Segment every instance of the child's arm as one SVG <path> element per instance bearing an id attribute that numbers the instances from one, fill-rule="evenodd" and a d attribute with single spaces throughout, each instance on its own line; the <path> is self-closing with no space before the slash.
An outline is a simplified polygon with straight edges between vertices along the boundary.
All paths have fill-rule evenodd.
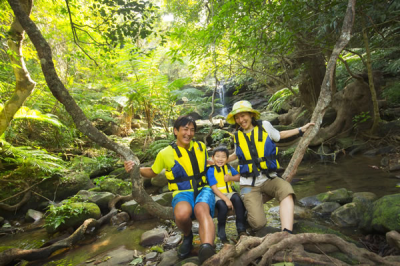
<path id="1" fill-rule="evenodd" d="M 215 195 L 216 195 L 223 200 L 224 200 L 228 208 L 228 209 L 232 209 L 233 207 L 232 202 L 218 189 L 216 185 L 211 186 L 212 189 Z"/>

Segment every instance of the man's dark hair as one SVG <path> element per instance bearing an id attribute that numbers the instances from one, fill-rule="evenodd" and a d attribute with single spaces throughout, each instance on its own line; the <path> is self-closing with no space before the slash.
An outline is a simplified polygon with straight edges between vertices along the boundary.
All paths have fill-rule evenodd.
<path id="1" fill-rule="evenodd" d="M 193 124 L 195 132 L 197 128 L 197 127 L 196 123 L 193 117 L 189 116 L 181 116 L 177 118 L 177 119 L 174 123 L 174 129 L 177 129 L 179 132 L 179 128 L 182 127 L 184 127 L 189 124 Z M 175 136 L 176 138 L 176 135 Z"/>
<path id="2" fill-rule="evenodd" d="M 229 157 L 229 151 L 227 147 L 225 146 L 220 146 L 216 147 L 213 151 L 213 155 L 211 156 L 213 156 L 218 152 L 225 152 L 227 157 Z"/>

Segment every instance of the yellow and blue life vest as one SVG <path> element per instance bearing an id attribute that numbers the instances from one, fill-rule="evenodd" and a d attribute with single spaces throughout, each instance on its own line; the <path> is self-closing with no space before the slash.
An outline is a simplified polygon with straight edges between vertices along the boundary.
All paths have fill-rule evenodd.
<path id="1" fill-rule="evenodd" d="M 254 127 L 249 136 L 241 130 L 237 131 L 235 134 L 236 154 L 239 160 L 239 172 L 242 177 L 253 177 L 252 187 L 254 186 L 256 177 L 261 173 L 269 177 L 268 171 L 275 171 L 280 168 L 276 157 L 278 150 L 275 144 L 263 127 L 261 121 L 257 121 L 257 126 Z"/>
<path id="2" fill-rule="evenodd" d="M 225 182 L 224 180 L 224 176 L 228 173 L 231 173 L 229 165 L 225 165 L 222 167 L 217 166 L 215 165 L 209 166 L 213 168 L 214 168 L 214 176 L 217 182 L 217 188 L 223 193 L 228 193 L 233 192 L 232 187 L 232 181 Z"/>
<path id="3" fill-rule="evenodd" d="M 188 150 L 182 147 L 180 147 L 174 142 L 170 144 L 174 151 L 174 157 L 175 163 L 171 170 L 165 172 L 165 174 L 168 181 L 168 186 L 169 190 L 174 191 L 173 196 L 182 191 L 194 191 L 194 197 L 196 198 L 201 188 L 208 185 L 206 177 L 206 170 L 207 157 L 206 148 L 204 144 L 196 141 L 194 141 L 192 147 Z"/>

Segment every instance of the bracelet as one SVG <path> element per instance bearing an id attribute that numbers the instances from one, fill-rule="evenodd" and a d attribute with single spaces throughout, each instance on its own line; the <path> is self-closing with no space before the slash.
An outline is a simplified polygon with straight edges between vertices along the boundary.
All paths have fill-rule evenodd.
<path id="1" fill-rule="evenodd" d="M 299 135 L 300 137 L 303 136 L 304 133 L 302 131 L 300 127 L 298 128 L 299 132 Z"/>

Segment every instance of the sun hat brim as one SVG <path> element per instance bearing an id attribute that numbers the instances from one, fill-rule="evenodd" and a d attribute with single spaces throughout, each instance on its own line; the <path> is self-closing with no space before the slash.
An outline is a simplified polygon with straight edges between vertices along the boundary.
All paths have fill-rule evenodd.
<path id="1" fill-rule="evenodd" d="M 249 107 L 241 107 L 231 111 L 227 116 L 226 121 L 230 124 L 236 124 L 234 116 L 239 113 L 244 112 L 248 112 L 253 113 L 255 114 L 255 118 L 257 121 L 260 117 L 260 113 L 256 110 Z"/>

